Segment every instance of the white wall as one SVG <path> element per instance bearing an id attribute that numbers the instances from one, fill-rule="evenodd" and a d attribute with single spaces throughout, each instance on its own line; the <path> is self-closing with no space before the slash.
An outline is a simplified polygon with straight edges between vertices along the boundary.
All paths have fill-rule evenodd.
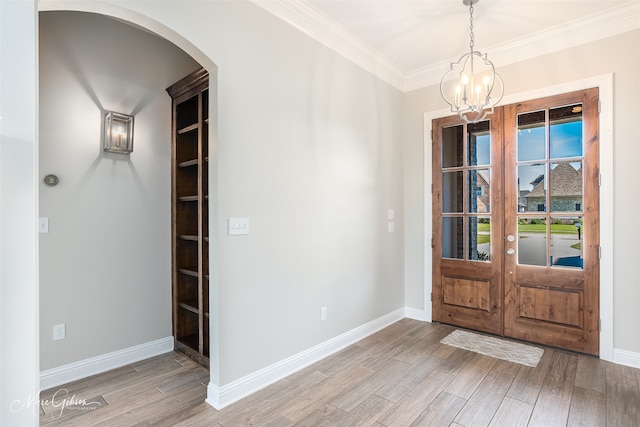
<path id="1" fill-rule="evenodd" d="M 164 89 L 200 66 L 174 45 L 149 33 L 101 15 L 76 12 L 41 12 L 40 17 L 40 165 L 39 170 L 40 216 L 49 218 L 49 233 L 40 235 L 40 363 L 44 370 L 171 336 L 171 284 L 170 195 L 171 99 Z M 102 150 L 102 117 L 104 109 L 135 115 L 133 154 L 128 155 L 107 153 Z M 52 325 L 66 323 L 66 340 L 52 341 Z M 56 174 L 61 182 L 55 187 L 46 186 L 41 178 L 50 173 Z"/>
<path id="2" fill-rule="evenodd" d="M 613 143 L 614 183 L 613 253 L 614 327 L 614 348 L 640 354 L 640 337 L 635 326 L 640 322 L 640 315 L 636 303 L 640 298 L 640 288 L 633 278 L 637 276 L 637 243 L 640 239 L 640 229 L 637 225 L 637 213 L 640 209 L 640 201 L 633 190 L 636 180 L 637 160 L 640 156 L 635 117 L 638 92 L 637 71 L 640 66 L 640 56 L 627 54 L 635 50 L 640 40 L 640 31 L 635 30 L 621 35 L 508 66 L 500 67 L 499 71 L 505 83 L 507 95 L 520 93 L 610 73 L 614 73 L 614 139 Z M 437 86 L 406 93 L 404 101 L 405 125 L 404 145 L 405 155 L 405 183 L 404 194 L 407 230 L 405 248 L 406 305 L 418 309 L 424 309 L 423 284 L 425 279 L 424 268 L 421 261 L 424 257 L 424 242 L 419 237 L 424 231 L 424 175 L 430 177 L 431 164 L 423 165 L 424 149 L 430 150 L 429 146 L 424 147 L 423 124 L 424 112 L 444 109 Z M 431 277 L 426 277 L 427 284 L 431 282 Z M 427 222 L 431 212 L 427 212 Z"/>
<path id="3" fill-rule="evenodd" d="M 0 1 L 0 338 L 0 426 L 37 426 L 38 406 L 34 403 L 38 396 L 38 338 L 37 236 L 36 231 L 37 201 L 36 183 L 37 169 L 37 55 L 35 50 L 37 33 L 35 3 L 27 1 Z"/>

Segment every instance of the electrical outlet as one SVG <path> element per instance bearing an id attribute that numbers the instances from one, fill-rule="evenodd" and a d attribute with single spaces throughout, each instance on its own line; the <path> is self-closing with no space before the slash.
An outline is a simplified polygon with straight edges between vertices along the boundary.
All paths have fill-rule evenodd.
<path id="1" fill-rule="evenodd" d="M 320 319 L 323 321 L 327 319 L 327 308 L 328 307 L 325 306 L 321 307 L 320 315 Z"/>
<path id="2" fill-rule="evenodd" d="M 54 341 L 59 340 L 61 340 L 66 338 L 66 330 L 64 322 L 63 324 L 54 325 L 53 328 L 53 339 Z"/>

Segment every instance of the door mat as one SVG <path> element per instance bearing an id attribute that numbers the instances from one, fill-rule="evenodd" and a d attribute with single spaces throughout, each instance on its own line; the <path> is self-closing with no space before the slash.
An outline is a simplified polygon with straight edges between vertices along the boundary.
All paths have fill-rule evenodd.
<path id="1" fill-rule="evenodd" d="M 479 353 L 485 355 L 532 367 L 536 367 L 544 352 L 541 348 L 510 341 L 503 339 L 460 330 L 459 329 L 454 331 L 440 341 L 441 343 L 452 346 Z"/>

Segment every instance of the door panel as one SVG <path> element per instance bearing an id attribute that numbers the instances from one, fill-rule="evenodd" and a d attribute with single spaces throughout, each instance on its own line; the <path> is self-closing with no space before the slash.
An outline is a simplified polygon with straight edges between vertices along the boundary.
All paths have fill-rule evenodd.
<path id="1" fill-rule="evenodd" d="M 433 212 L 434 224 L 433 249 L 434 271 L 433 282 L 434 320 L 501 335 L 503 329 L 502 296 L 502 249 L 503 213 L 501 209 L 502 188 L 502 155 L 497 146 L 502 134 L 501 110 L 487 120 L 475 125 L 465 125 L 455 116 L 434 121 L 433 150 Z"/>
<path id="2" fill-rule="evenodd" d="M 515 254 L 505 256 L 505 312 L 504 335 L 596 355 L 598 354 L 599 237 L 598 108 L 598 89 L 590 89 L 504 107 L 505 129 L 505 232 L 518 237 L 513 241 L 506 243 L 506 250 L 513 249 Z"/>
<path id="3" fill-rule="evenodd" d="M 598 352 L 599 239 L 598 98 L 597 88 L 497 108 L 487 121 L 467 125 L 452 117 L 433 120 L 433 131 L 433 320 L 458 326 L 593 354 Z"/>

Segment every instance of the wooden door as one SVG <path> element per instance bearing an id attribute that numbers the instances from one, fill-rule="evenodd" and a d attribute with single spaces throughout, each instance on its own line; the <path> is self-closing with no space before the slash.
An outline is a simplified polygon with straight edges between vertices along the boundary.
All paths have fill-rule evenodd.
<path id="1" fill-rule="evenodd" d="M 505 313 L 504 332 L 506 336 L 537 342 L 581 352 L 597 355 L 599 350 L 599 199 L 598 134 L 598 89 L 592 89 L 511 105 L 505 106 L 505 205 L 506 249 L 504 279 L 505 287 Z"/>
<path id="2" fill-rule="evenodd" d="M 502 335 L 503 327 L 502 243 L 503 221 L 502 196 L 502 151 L 500 147 L 502 139 L 502 110 L 498 109 L 488 120 L 475 124 L 463 124 L 457 116 L 434 120 L 433 127 L 433 288 L 433 320 Z"/>
<path id="3" fill-rule="evenodd" d="M 597 88 L 497 108 L 486 122 L 465 125 L 456 116 L 433 120 L 433 320 L 490 333 L 546 344 L 591 354 L 598 354 L 599 237 L 598 98 Z"/>

